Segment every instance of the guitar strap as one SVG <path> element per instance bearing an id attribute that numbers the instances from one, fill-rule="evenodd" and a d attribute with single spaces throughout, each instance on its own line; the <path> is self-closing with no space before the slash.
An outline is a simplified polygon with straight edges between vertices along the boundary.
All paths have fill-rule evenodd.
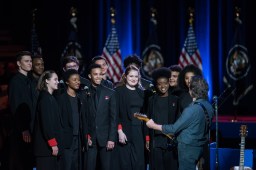
<path id="1" fill-rule="evenodd" d="M 208 130 L 209 132 L 210 126 L 210 120 L 207 110 L 203 104 L 199 102 L 194 102 L 194 104 L 200 105 L 204 111 L 206 122 L 207 122 Z"/>

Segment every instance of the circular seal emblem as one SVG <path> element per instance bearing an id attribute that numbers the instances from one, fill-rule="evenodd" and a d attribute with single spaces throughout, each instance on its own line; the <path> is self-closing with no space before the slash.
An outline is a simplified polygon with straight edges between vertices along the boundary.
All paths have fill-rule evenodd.
<path id="1" fill-rule="evenodd" d="M 160 47 L 157 45 L 153 44 L 149 46 L 143 51 L 142 57 L 143 55 L 143 70 L 142 68 L 143 76 L 146 78 L 150 80 L 152 79 L 151 76 L 152 72 L 156 69 L 164 66 L 164 60 L 160 51 Z"/>
<path id="2" fill-rule="evenodd" d="M 230 78 L 236 81 L 241 79 L 247 76 L 251 66 L 250 65 L 249 59 L 247 55 L 247 48 L 241 45 L 237 44 L 230 49 L 226 62 L 226 70 Z"/>

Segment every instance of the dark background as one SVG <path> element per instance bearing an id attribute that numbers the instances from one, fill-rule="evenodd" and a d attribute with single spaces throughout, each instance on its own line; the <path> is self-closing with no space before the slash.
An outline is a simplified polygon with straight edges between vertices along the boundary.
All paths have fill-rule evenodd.
<path id="1" fill-rule="evenodd" d="M 149 34 L 150 7 L 157 8 L 157 17 L 158 24 L 157 28 L 158 42 L 161 48 L 165 62 L 165 66 L 169 66 L 173 64 L 177 64 L 179 56 L 187 34 L 189 14 L 188 16 L 188 8 L 191 7 L 195 9 L 195 13 L 194 30 L 196 35 L 198 46 L 203 62 L 203 69 L 204 75 L 210 85 L 210 99 L 214 95 L 220 96 L 226 87 L 222 80 L 225 73 L 225 63 L 229 50 L 234 44 L 234 35 L 236 28 L 236 23 L 234 22 L 236 6 L 240 8 L 241 18 L 243 22 L 240 32 L 243 43 L 247 48 L 252 67 L 249 78 L 255 85 L 255 71 L 254 66 L 256 57 L 254 52 L 255 46 L 255 7 L 250 0 L 177 0 L 143 0 L 139 1 L 131 0 L 78 0 L 74 1 L 60 0 L 11 0 L 7 1 L 1 1 L 0 10 L 0 23 L 1 36 L 6 33 L 12 38 L 8 42 L 4 41 L 0 42 L 3 49 L 5 45 L 20 45 L 23 50 L 30 50 L 31 42 L 32 10 L 37 7 L 36 20 L 36 29 L 39 41 L 43 51 L 46 69 L 50 69 L 59 70 L 61 55 L 68 41 L 69 29 L 69 11 L 72 5 L 78 9 L 78 40 L 81 45 L 84 58 L 84 62 L 88 65 L 91 58 L 102 53 L 103 48 L 107 37 L 110 31 L 110 19 L 109 10 L 112 5 L 116 10 L 116 26 L 118 34 L 122 57 L 124 59 L 127 55 L 136 53 L 140 55 L 145 47 Z M 232 95 L 225 100 L 219 114 L 256 115 L 252 105 L 255 103 L 252 96 L 255 94 L 253 89 L 241 102 L 241 105 L 235 109 L 232 105 Z M 1 60 L 6 58 L 5 54 L 0 52 Z"/>

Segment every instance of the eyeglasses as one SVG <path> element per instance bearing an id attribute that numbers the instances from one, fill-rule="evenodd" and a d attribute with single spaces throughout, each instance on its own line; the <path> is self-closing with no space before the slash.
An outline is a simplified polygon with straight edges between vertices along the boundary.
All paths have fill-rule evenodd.
<path id="1" fill-rule="evenodd" d="M 69 69 L 76 69 L 80 66 L 76 65 L 70 65 L 66 66 L 67 71 Z"/>

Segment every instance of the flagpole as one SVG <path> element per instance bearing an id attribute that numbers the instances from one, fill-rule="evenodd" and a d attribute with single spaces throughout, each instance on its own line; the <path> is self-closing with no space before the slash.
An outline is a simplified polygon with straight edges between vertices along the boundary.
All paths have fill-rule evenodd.
<path id="1" fill-rule="evenodd" d="M 219 159 L 218 148 L 219 147 L 218 144 L 219 146 L 218 141 L 218 98 L 219 97 L 215 96 L 213 98 L 214 103 L 215 119 L 216 126 L 215 128 L 216 132 L 215 133 L 216 137 L 215 141 L 216 145 L 215 154 L 215 169 L 218 170 L 219 168 L 219 161 L 218 157 Z"/>

